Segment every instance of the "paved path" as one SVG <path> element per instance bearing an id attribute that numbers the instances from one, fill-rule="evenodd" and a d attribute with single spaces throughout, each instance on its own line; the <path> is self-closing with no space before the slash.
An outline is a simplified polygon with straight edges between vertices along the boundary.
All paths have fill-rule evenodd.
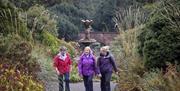
<path id="1" fill-rule="evenodd" d="M 71 91 L 85 91 L 84 85 L 83 82 L 78 82 L 80 83 L 71 83 L 70 86 Z M 58 83 L 56 82 L 50 82 L 46 83 L 46 91 L 58 91 Z M 100 82 L 95 82 L 93 83 L 94 87 L 94 91 L 101 91 L 100 88 Z M 110 91 L 113 91 L 116 85 L 115 83 L 111 83 L 111 88 L 112 90 Z"/>

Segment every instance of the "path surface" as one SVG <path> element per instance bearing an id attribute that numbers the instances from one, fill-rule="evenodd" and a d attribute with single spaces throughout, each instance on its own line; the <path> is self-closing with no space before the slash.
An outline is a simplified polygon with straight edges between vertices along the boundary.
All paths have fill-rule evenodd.
<path id="1" fill-rule="evenodd" d="M 71 91 L 85 91 L 84 85 L 83 82 L 78 82 L 80 83 L 71 83 L 70 86 Z M 46 83 L 47 88 L 46 86 L 46 91 L 58 91 L 58 82 L 50 82 Z M 101 91 L 100 88 L 100 82 L 95 82 L 93 83 L 94 87 L 94 91 Z M 114 91 L 114 89 L 116 85 L 115 83 L 111 83 L 111 91 Z"/>

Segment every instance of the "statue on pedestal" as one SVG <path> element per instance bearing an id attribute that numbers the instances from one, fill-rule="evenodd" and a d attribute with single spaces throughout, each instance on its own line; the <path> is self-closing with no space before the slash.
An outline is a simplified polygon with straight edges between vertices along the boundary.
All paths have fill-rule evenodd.
<path id="1" fill-rule="evenodd" d="M 85 38 L 83 39 L 88 40 L 90 40 L 90 33 L 92 28 L 91 27 L 91 26 L 93 22 L 93 20 L 81 20 L 83 23 L 85 27 Z"/>
<path id="2" fill-rule="evenodd" d="M 90 46 L 89 45 L 96 42 L 96 40 L 95 39 L 91 39 L 90 37 L 90 33 L 92 29 L 91 24 L 92 26 L 93 20 L 81 20 L 85 27 L 85 34 L 84 38 L 80 39 L 79 42 L 80 43 L 86 46 Z"/>

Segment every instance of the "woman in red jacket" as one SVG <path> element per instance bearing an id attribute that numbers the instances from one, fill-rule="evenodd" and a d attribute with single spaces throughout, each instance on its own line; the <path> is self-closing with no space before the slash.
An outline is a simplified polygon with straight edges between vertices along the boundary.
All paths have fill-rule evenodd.
<path id="1" fill-rule="evenodd" d="M 57 76 L 58 74 L 59 84 L 59 91 L 64 91 L 64 89 L 63 82 L 65 81 L 65 91 L 70 91 L 69 82 L 69 74 L 72 68 L 72 62 L 70 56 L 67 52 L 67 48 L 63 46 L 60 48 L 60 52 L 55 56 L 53 60 L 54 60 L 54 66 L 56 70 Z M 65 79 L 64 81 L 63 79 L 64 77 Z"/>

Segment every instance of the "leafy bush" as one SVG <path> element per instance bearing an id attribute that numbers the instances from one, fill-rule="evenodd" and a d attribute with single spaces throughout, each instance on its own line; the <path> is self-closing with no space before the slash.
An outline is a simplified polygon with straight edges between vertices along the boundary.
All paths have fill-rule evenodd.
<path id="1" fill-rule="evenodd" d="M 26 41 L 27 40 L 23 40 L 23 38 L 18 35 L 9 35 L 5 37 L 3 36 L 1 36 L 0 43 L 0 49 L 2 50 L 0 54 L 2 59 L 3 58 L 8 59 L 6 60 L 1 60 L 0 63 L 10 63 L 14 65 L 16 65 L 16 67 L 20 70 L 26 69 L 26 73 L 27 72 L 30 74 L 36 75 L 36 71 L 37 72 L 40 70 L 39 65 L 36 61 L 36 58 L 33 58 L 31 54 L 32 48 L 33 47 L 31 43 Z"/>
<path id="2" fill-rule="evenodd" d="M 106 0 L 102 2 L 101 3 L 98 8 L 93 18 L 93 20 L 95 20 L 94 24 L 93 25 L 94 29 L 98 31 L 107 31 L 105 32 L 111 31 L 115 31 L 114 28 L 115 22 L 113 20 L 113 16 L 114 18 L 116 14 L 115 14 L 116 12 L 115 11 L 117 7 L 116 6 L 117 2 L 116 1 L 118 0 Z"/>
<path id="3" fill-rule="evenodd" d="M 52 34 L 52 35 L 57 36 L 57 26 L 56 28 L 57 23 L 55 19 L 55 18 L 56 17 L 51 14 L 50 13 L 46 8 L 45 10 L 45 7 L 39 5 L 35 5 L 31 7 L 30 7 L 27 12 L 27 17 L 28 17 L 27 21 L 28 23 L 27 25 L 29 29 L 35 37 L 36 32 L 38 36 L 42 31 L 47 31 Z"/>
<path id="4" fill-rule="evenodd" d="M 11 66 L 6 64 L 0 64 L 0 78 L 1 76 L 0 83 L 0 89 L 4 91 L 33 91 L 31 90 L 39 91 L 43 91 L 44 89 L 42 84 L 36 80 L 31 76 L 30 76 L 25 73 L 21 72 L 18 70 L 17 70 Z"/>
<path id="5" fill-rule="evenodd" d="M 137 36 L 139 35 L 141 28 L 135 28 L 137 29 L 133 29 L 125 31 L 120 32 L 120 34 L 112 44 L 112 50 L 111 50 L 115 56 L 116 59 L 119 66 L 120 70 L 118 81 L 119 85 L 118 84 L 119 89 L 116 91 L 178 91 L 180 84 L 179 72 L 177 70 L 179 66 L 180 65 L 168 65 L 165 71 L 158 69 L 151 70 L 147 70 L 144 64 L 143 60 L 139 54 L 137 49 L 138 43 Z"/>
<path id="6" fill-rule="evenodd" d="M 53 55 L 53 56 L 57 54 L 59 51 L 59 47 L 62 46 L 66 46 L 68 50 L 72 57 L 75 56 L 75 50 L 73 46 L 69 43 L 66 42 L 62 40 L 60 40 L 54 36 L 47 32 L 42 32 L 42 38 L 41 36 L 42 40 L 41 38 L 42 43 L 46 45 L 47 47 L 48 45 L 51 51 L 51 55 Z"/>
<path id="7" fill-rule="evenodd" d="M 73 62 L 73 66 L 72 71 L 70 75 L 70 81 L 73 82 L 77 82 L 82 81 L 82 80 L 79 75 L 78 71 L 77 67 L 78 69 L 77 64 L 76 62 Z"/>
<path id="8" fill-rule="evenodd" d="M 116 91 L 178 91 L 179 87 L 179 72 L 175 70 L 179 68 L 179 65 L 175 65 L 177 60 L 178 62 L 179 60 L 179 51 L 178 47 L 180 42 L 179 41 L 179 29 L 177 25 L 179 25 L 177 15 L 178 17 L 179 13 L 172 13 L 175 11 L 179 11 L 177 7 L 171 7 L 174 5 L 175 5 L 179 4 L 172 1 L 172 3 L 168 2 L 169 4 L 163 2 L 160 6 L 162 6 L 159 10 L 155 10 L 156 12 L 150 20 L 148 20 L 146 25 L 141 27 L 142 26 L 136 26 L 139 28 L 131 29 L 130 29 L 126 31 L 121 31 L 120 34 L 112 44 L 112 51 L 115 55 L 116 59 L 117 59 L 120 66 L 118 67 L 121 69 L 119 75 L 119 90 Z M 151 70 L 154 69 L 156 67 L 161 67 L 159 68 L 166 66 L 167 67 L 162 70 L 158 69 L 156 70 Z M 174 65 L 165 65 L 166 63 L 166 62 L 170 62 Z M 168 8 L 163 6 L 163 5 L 167 5 L 169 7 Z M 151 59 L 148 62 L 147 59 Z M 169 16 L 173 17 L 175 18 L 169 18 L 171 17 Z M 148 70 L 147 68 L 152 69 Z"/>
<path id="9" fill-rule="evenodd" d="M 179 90 L 180 82 L 179 72 L 177 72 L 177 67 L 180 65 L 176 65 L 168 64 L 168 66 L 166 70 L 166 72 L 164 75 L 162 71 L 158 70 L 150 72 L 146 72 L 143 78 L 142 83 L 143 91 L 177 91 Z"/>
<path id="10" fill-rule="evenodd" d="M 162 72 L 157 70 L 158 71 L 146 72 L 144 75 L 144 80 L 143 78 L 142 83 L 145 83 L 143 84 L 144 88 L 143 86 L 143 91 L 165 91 L 165 85 L 166 87 Z"/>
<path id="11" fill-rule="evenodd" d="M 159 68 L 165 68 L 166 66 L 166 62 L 176 63 L 176 61 L 179 65 L 179 56 L 178 56 L 180 52 L 179 47 L 180 49 L 180 40 L 179 36 L 180 36 L 179 30 L 180 30 L 179 26 L 180 22 L 178 17 L 180 17 L 178 13 L 180 13 L 177 9 L 180 9 L 177 2 L 176 4 L 175 1 L 168 0 L 170 1 L 164 2 L 162 3 L 160 7 L 164 9 L 158 9 L 156 13 L 154 13 L 152 17 L 146 25 L 142 32 L 139 36 L 138 39 L 140 42 L 139 48 L 139 52 L 143 57 L 144 58 L 146 67 L 150 69 L 158 67 Z M 174 5 L 173 7 L 170 5 Z M 174 13 L 175 12 L 177 13 Z"/>
<path id="12" fill-rule="evenodd" d="M 166 87 L 166 91 L 178 91 L 180 88 L 180 75 L 179 77 L 180 74 L 178 70 L 178 67 L 180 67 L 180 65 L 176 65 L 168 64 L 168 66 L 166 70 L 166 74 L 164 76 L 164 80 L 166 84 L 165 89 Z"/>
<path id="13" fill-rule="evenodd" d="M 116 24 L 118 24 L 118 28 L 120 31 L 124 31 L 130 29 L 132 29 L 136 27 L 141 25 L 141 24 L 145 23 L 148 17 L 146 10 L 142 9 L 141 7 L 135 6 L 129 6 L 129 7 L 128 9 L 124 8 L 126 9 L 120 9 L 117 13 L 115 19 L 114 17 L 114 22 L 115 20 Z"/>
<path id="14" fill-rule="evenodd" d="M 62 17 L 62 18 L 59 19 L 59 26 L 58 24 L 59 28 L 59 32 L 58 30 L 59 38 L 63 38 L 67 41 L 73 40 L 78 38 L 77 37 L 77 36 L 79 32 L 79 28 L 74 24 L 71 22 L 67 20 Z"/>
<path id="15" fill-rule="evenodd" d="M 0 33 L 4 35 L 13 34 L 17 34 L 24 38 L 28 40 L 32 40 L 29 38 L 31 38 L 29 32 L 27 28 L 26 23 L 24 23 L 24 18 L 23 20 L 20 16 L 20 14 L 21 12 L 17 10 L 19 9 L 4 8 L 3 7 L 0 11 L 0 17 L 1 15 L 0 19 L 1 23 L 0 21 Z M 13 8 L 15 8 L 14 6 Z"/>
<path id="16" fill-rule="evenodd" d="M 119 36 L 118 36 L 112 44 L 112 50 L 111 50 L 115 57 L 117 61 L 118 65 L 120 69 L 118 80 L 119 86 L 119 90 L 116 91 L 135 91 L 131 89 L 140 89 L 141 87 L 141 83 L 139 82 L 143 79 L 140 77 L 143 77 L 144 73 L 146 70 L 143 64 L 143 62 L 141 58 L 137 52 L 137 44 L 138 46 L 137 37 L 139 32 L 138 30 L 142 28 L 140 27 L 138 28 L 137 28 L 125 31 L 121 31 Z M 139 91 L 141 90 L 136 90 Z"/>
<path id="17" fill-rule="evenodd" d="M 87 18 L 85 14 L 85 12 L 84 12 L 80 9 L 79 9 L 75 6 L 73 4 L 67 3 L 60 3 L 62 4 L 58 4 L 50 8 L 50 10 L 58 16 L 57 18 L 58 24 L 59 29 L 58 30 L 59 38 L 65 38 L 66 41 L 68 41 L 76 39 L 79 31 L 83 30 L 82 24 L 81 21 L 82 19 Z M 75 16 L 77 17 L 74 17 Z M 77 27 L 78 26 L 80 27 Z"/>

